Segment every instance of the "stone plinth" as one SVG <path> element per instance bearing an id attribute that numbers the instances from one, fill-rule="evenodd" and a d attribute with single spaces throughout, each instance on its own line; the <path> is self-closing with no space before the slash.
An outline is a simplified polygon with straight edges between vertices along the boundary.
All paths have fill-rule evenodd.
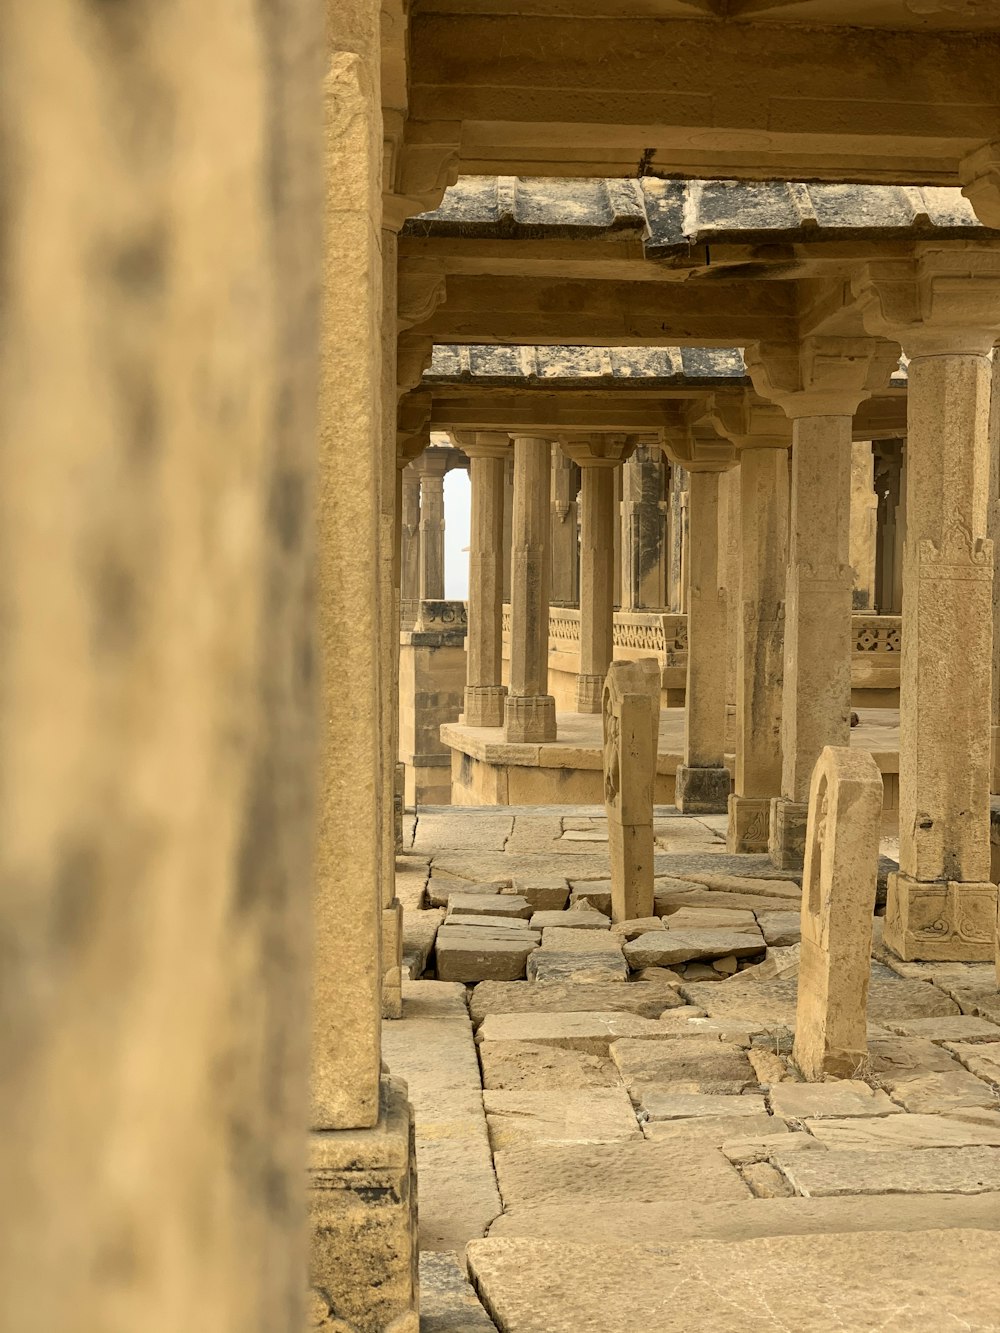
<path id="1" fill-rule="evenodd" d="M 404 1083 L 383 1077 L 378 1121 L 368 1128 L 313 1132 L 309 1141 L 309 1208 L 313 1239 L 310 1270 L 315 1310 L 360 1333 L 417 1333 L 417 1187 L 413 1121 Z"/>
<path id="2" fill-rule="evenodd" d="M 466 677 L 466 608 L 461 601 L 421 602 L 415 629 L 400 633 L 400 692 L 399 709 L 400 759 L 405 768 L 404 802 L 408 808 L 450 803 L 450 749 L 440 741 L 441 725 L 457 721 L 462 712 Z"/>
<path id="3" fill-rule="evenodd" d="M 820 754 L 811 782 L 801 917 L 801 954 L 799 970 L 794 1058 L 807 1080 L 821 1080 L 825 1075 L 850 1079 L 857 1075 L 867 1056 L 867 1002 L 878 861 L 882 784 L 878 768 L 869 753 L 827 746 Z"/>

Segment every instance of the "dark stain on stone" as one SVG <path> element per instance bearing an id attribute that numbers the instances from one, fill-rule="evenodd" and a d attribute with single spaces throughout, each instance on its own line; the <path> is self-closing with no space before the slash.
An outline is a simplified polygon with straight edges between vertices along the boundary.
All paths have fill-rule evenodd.
<path id="1" fill-rule="evenodd" d="M 104 551 L 98 559 L 93 579 L 95 616 L 94 635 L 98 650 L 115 654 L 126 653 L 135 642 L 138 630 L 139 608 L 139 595 L 134 574 L 124 560 L 109 551 Z"/>
<path id="2" fill-rule="evenodd" d="M 100 895 L 99 873 L 101 858 L 95 843 L 80 837 L 71 837 L 61 847 L 53 885 L 52 934 L 57 945 L 64 949 L 76 951 L 92 932 Z"/>
<path id="3" fill-rule="evenodd" d="M 296 550 L 300 544 L 305 518 L 305 489 L 302 474 L 283 468 L 275 474 L 270 490 L 268 513 L 270 525 L 277 535 L 283 551 L 290 552 Z"/>
<path id="4" fill-rule="evenodd" d="M 280 844 L 276 805 L 270 764 L 258 757 L 253 767 L 240 844 L 233 904 L 237 914 L 243 915 L 255 910 L 265 898 L 269 883 L 274 890 L 280 887 L 280 876 L 272 874 L 274 855 Z"/>

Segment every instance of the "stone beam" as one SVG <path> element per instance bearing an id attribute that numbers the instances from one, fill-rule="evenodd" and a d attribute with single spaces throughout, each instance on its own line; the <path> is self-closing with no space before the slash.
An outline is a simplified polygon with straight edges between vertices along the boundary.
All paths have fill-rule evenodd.
<path id="1" fill-rule="evenodd" d="M 761 179 L 847 179 L 875 182 L 958 184 L 960 161 L 995 137 L 1000 107 L 1000 34 L 932 30 L 889 31 L 872 28 L 743 23 L 718 26 L 697 18 L 619 17 L 597 21 L 587 16 L 419 12 L 411 20 L 410 110 L 415 141 L 444 122 L 463 121 L 459 167 L 468 174 L 623 176 L 654 172 Z"/>
<path id="2" fill-rule="evenodd" d="M 437 343 L 534 343 L 615 346 L 686 344 L 726 347 L 762 340 L 796 337 L 796 286 L 787 282 L 714 284 L 710 293 L 694 285 L 632 282 L 564 281 L 530 278 L 457 275 L 448 278 L 446 299 L 411 334 L 433 337 Z"/>

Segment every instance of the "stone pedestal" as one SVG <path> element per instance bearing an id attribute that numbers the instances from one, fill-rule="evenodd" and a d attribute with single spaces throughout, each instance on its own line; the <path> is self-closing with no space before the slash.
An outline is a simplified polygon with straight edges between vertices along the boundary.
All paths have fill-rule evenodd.
<path id="1" fill-rule="evenodd" d="M 504 723 L 505 739 L 511 743 L 546 742 L 556 739 L 555 700 L 547 693 L 548 659 L 550 502 L 550 441 L 538 437 L 520 436 L 514 438 L 514 483 L 512 537 L 510 678 Z"/>
<path id="2" fill-rule="evenodd" d="M 774 864 L 781 869 L 799 869 L 803 867 L 806 848 L 806 834 L 808 810 L 808 802 L 793 801 L 783 796 L 774 798 L 770 804 L 769 827 L 769 853 Z"/>
<path id="3" fill-rule="evenodd" d="M 465 605 L 459 601 L 423 602 L 413 631 L 400 632 L 400 656 L 399 754 L 405 768 L 405 800 L 407 806 L 450 804 L 450 748 L 440 740 L 441 725 L 457 721 L 462 712 L 467 668 Z"/>
<path id="4" fill-rule="evenodd" d="M 898 337 L 908 357 L 907 538 L 905 549 L 900 712 L 900 870 L 889 882 L 885 942 L 904 959 L 986 960 L 995 956 L 996 889 L 990 884 L 990 733 L 993 550 L 986 536 L 989 465 L 988 424 L 991 368 L 988 353 L 1000 327 L 1000 255 L 969 249 L 954 257 L 928 251 L 906 265 L 872 266 L 857 287 L 867 323 Z"/>
<path id="5" fill-rule="evenodd" d="M 383 1077 L 378 1120 L 372 1127 L 313 1132 L 309 1139 L 309 1205 L 313 1242 L 309 1269 L 314 1320 L 322 1329 L 322 1319 L 341 1320 L 343 1327 L 362 1333 L 418 1333 L 417 1296 L 417 1185 L 413 1122 L 404 1083 Z"/>
<path id="6" fill-rule="evenodd" d="M 479 432 L 474 434 L 457 433 L 454 440 L 470 459 L 471 505 L 467 655 L 467 682 L 464 693 L 464 719 L 466 725 L 482 727 L 503 726 L 506 689 L 501 683 L 502 667 L 502 630 L 503 474 L 506 460 L 511 451 L 509 438 L 506 434 Z"/>
<path id="7" fill-rule="evenodd" d="M 692 767 L 682 764 L 677 767 L 675 781 L 675 803 L 682 812 L 688 814 L 711 813 L 725 813 L 728 809 L 728 803 L 732 788 L 732 775 L 727 767 Z"/>

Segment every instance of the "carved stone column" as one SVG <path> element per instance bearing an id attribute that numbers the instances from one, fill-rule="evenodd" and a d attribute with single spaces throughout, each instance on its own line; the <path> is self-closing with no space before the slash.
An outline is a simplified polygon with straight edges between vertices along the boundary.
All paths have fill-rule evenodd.
<path id="1" fill-rule="evenodd" d="M 501 595 L 502 590 L 503 482 L 506 461 L 512 450 L 508 434 L 489 432 L 463 433 L 454 434 L 454 441 L 470 459 L 471 499 L 471 520 L 469 566 L 468 625 L 466 641 L 467 679 L 464 696 L 464 725 L 479 727 L 502 727 L 504 720 L 504 707 L 507 690 L 501 683 L 502 666 Z"/>
<path id="2" fill-rule="evenodd" d="M 580 489 L 580 473 L 578 467 L 553 443 L 552 450 L 552 494 L 551 579 L 550 602 L 565 606 L 577 606 L 579 597 L 579 540 L 577 495 Z"/>
<path id="3" fill-rule="evenodd" d="M 504 721 L 505 739 L 512 743 L 548 742 L 556 739 L 555 699 L 548 692 L 548 640 L 550 556 L 550 497 L 551 451 L 549 440 L 534 436 L 514 436 L 514 484 L 512 533 L 510 678 Z"/>
<path id="4" fill-rule="evenodd" d="M 668 555 L 666 536 L 666 483 L 667 464 L 660 449 L 640 444 L 622 470 L 622 511 L 622 608 L 631 611 L 666 608 Z"/>
<path id="5" fill-rule="evenodd" d="M 972 960 L 993 958 L 997 891 L 989 881 L 990 717 L 993 553 L 986 535 L 989 468 L 988 422 L 991 369 L 988 355 L 1000 327 L 1000 253 L 970 248 L 944 253 L 923 246 L 913 260 L 870 264 L 854 285 L 867 325 L 874 332 L 898 339 L 908 356 L 907 525 L 904 571 L 900 738 L 900 870 L 889 882 L 885 940 L 903 958 Z"/>
<path id="6" fill-rule="evenodd" d="M 866 339 L 810 338 L 799 344 L 764 344 L 746 349 L 747 367 L 759 395 L 780 406 L 793 423 L 791 505 L 785 600 L 781 795 L 771 803 L 769 850 L 776 866 L 801 869 L 804 858 L 809 786 L 813 769 L 824 746 L 845 747 L 850 741 L 851 681 L 851 622 L 854 574 L 850 564 L 852 469 L 852 419 L 861 402 L 886 383 L 899 358 L 897 345 Z"/>
<path id="7" fill-rule="evenodd" d="M 594 714 L 601 713 L 604 680 L 613 657 L 614 591 L 615 474 L 634 446 L 634 441 L 623 435 L 595 435 L 591 436 L 560 436 L 560 446 L 581 468 L 580 671 L 577 680 L 576 711 Z"/>
<path id="8" fill-rule="evenodd" d="M 863 440 L 852 443 L 850 563 L 854 572 L 854 580 L 852 606 L 855 611 L 874 612 L 876 604 L 876 564 L 878 499 L 874 489 L 874 458 L 872 440 Z"/>
<path id="9" fill-rule="evenodd" d="M 503 525 L 502 568 L 502 599 L 504 603 L 509 603 L 511 599 L 512 545 L 512 533 L 514 498 L 514 463 L 513 450 L 511 450 L 505 462 L 503 476 L 503 501 L 502 505 Z"/>
<path id="10" fill-rule="evenodd" d="M 787 458 L 792 425 L 777 406 L 764 403 L 748 391 L 739 396 L 717 399 L 711 414 L 716 429 L 736 446 L 740 462 L 740 559 L 738 600 L 733 609 L 739 624 L 736 676 L 736 758 L 733 793 L 729 799 L 728 849 L 732 852 L 767 852 L 771 800 L 781 791 L 781 715 L 785 570 L 789 492 Z"/>
<path id="11" fill-rule="evenodd" d="M 402 472 L 401 557 L 401 619 L 403 629 L 411 629 L 416 619 L 420 594 L 420 475 L 414 463 L 409 463 Z"/>
<path id="12" fill-rule="evenodd" d="M 416 464 L 420 479 L 420 600 L 443 600 L 445 595 L 444 558 L 444 533 L 445 527 L 443 482 L 448 460 L 446 451 L 432 447 L 426 450 Z"/>

